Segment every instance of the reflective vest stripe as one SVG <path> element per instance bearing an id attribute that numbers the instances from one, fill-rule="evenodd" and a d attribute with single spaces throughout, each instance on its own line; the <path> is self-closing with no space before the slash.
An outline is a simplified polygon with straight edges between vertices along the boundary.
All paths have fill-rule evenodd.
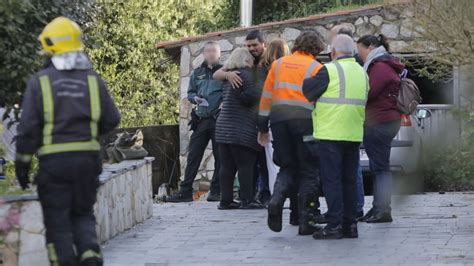
<path id="1" fill-rule="evenodd" d="M 91 130 L 91 134 L 92 140 L 96 138 L 98 134 L 98 122 L 100 118 L 101 112 L 99 89 L 98 82 L 96 76 L 90 75 L 88 77 L 88 82 L 90 95 L 91 115 L 91 120 L 90 124 Z"/>
<path id="2" fill-rule="evenodd" d="M 56 153 L 68 152 L 85 151 L 99 151 L 100 149 L 100 144 L 95 140 L 90 140 L 92 141 L 78 142 L 74 142 L 62 143 L 46 145 L 40 148 L 38 152 L 38 156 Z"/>
<path id="3" fill-rule="evenodd" d="M 281 89 L 286 88 L 299 91 L 302 91 L 302 84 L 298 84 L 289 82 L 278 82 L 278 76 L 281 63 L 282 63 L 280 58 L 277 62 L 276 66 L 275 77 L 276 80 L 274 85 L 274 89 Z M 309 66 L 306 72 L 304 77 L 305 79 L 311 77 L 311 75 L 314 70 L 320 63 L 315 60 Z"/>
<path id="4" fill-rule="evenodd" d="M 54 105 L 52 93 L 51 84 L 48 76 L 47 75 L 39 77 L 41 90 L 42 91 L 43 109 L 44 124 L 43 131 L 43 145 L 47 145 L 52 143 L 52 134 L 54 126 Z"/>
<path id="5" fill-rule="evenodd" d="M 87 250 L 83 253 L 82 254 L 80 258 L 80 260 L 81 262 L 89 258 L 101 258 L 101 254 L 93 250 L 89 250 L 91 249 Z"/>
<path id="6" fill-rule="evenodd" d="M 262 97 L 270 98 L 274 95 L 273 94 L 272 92 L 264 91 L 262 93 Z"/>
<path id="7" fill-rule="evenodd" d="M 354 99 L 346 98 L 346 79 L 345 74 L 343 68 L 339 62 L 335 61 L 331 63 L 335 65 L 338 76 L 339 82 L 339 96 L 338 98 L 330 97 L 321 97 L 318 101 L 318 103 L 340 104 L 351 105 L 360 105 L 364 106 L 366 105 L 367 97 L 364 98 L 366 99 Z M 366 96 L 368 92 L 368 81 L 366 78 Z"/>
<path id="8" fill-rule="evenodd" d="M 48 76 L 40 76 L 40 85 L 42 93 L 43 101 L 44 124 L 43 133 L 43 146 L 38 150 L 38 156 L 56 153 L 83 151 L 99 151 L 101 147 L 97 140 L 98 132 L 98 123 L 100 119 L 101 113 L 100 98 L 98 81 L 96 76 L 90 75 L 88 77 L 88 84 L 90 97 L 91 119 L 90 125 L 91 135 L 91 141 L 84 141 L 60 143 L 52 143 L 52 134 L 54 126 L 54 102 L 50 80 Z"/>

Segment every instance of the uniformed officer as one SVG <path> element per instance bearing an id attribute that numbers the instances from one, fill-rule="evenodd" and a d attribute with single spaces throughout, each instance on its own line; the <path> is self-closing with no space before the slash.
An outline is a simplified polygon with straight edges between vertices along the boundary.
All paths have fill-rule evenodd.
<path id="1" fill-rule="evenodd" d="M 215 130 L 216 120 L 219 113 L 223 97 L 222 90 L 223 81 L 213 79 L 213 74 L 223 66 L 219 64 L 220 54 L 220 45 L 216 42 L 207 42 L 203 48 L 203 53 L 204 61 L 201 66 L 195 69 L 191 75 L 190 80 L 187 98 L 195 107 L 192 113 L 191 127 L 192 133 L 189 144 L 189 152 L 184 176 L 184 180 L 180 184 L 180 188 L 179 192 L 166 198 L 165 201 L 170 202 L 189 202 L 193 201 L 192 194 L 193 190 L 192 186 L 196 176 L 208 143 L 211 140 L 214 159 L 215 160 L 210 192 L 207 198 L 208 201 L 220 201 L 219 171 L 220 165 L 220 160 L 218 153 L 217 145 L 215 141 Z"/>
<path id="2" fill-rule="evenodd" d="M 39 198 L 42 206 L 46 233 L 46 239 L 49 258 L 51 265 L 102 265 L 103 262 L 96 233 L 96 222 L 93 209 L 99 184 L 98 177 L 102 170 L 101 160 L 99 155 L 100 147 L 98 136 L 109 132 L 117 126 L 120 120 L 120 115 L 106 89 L 105 83 L 93 69 L 88 57 L 82 52 L 81 30 L 76 23 L 64 17 L 58 17 L 47 25 L 39 37 L 44 54 L 48 55 L 44 68 L 33 76 L 28 82 L 26 91 L 23 98 L 21 118 L 16 139 L 17 152 L 15 162 L 17 179 L 24 190 L 30 183 L 28 176 L 32 157 L 35 153 L 39 159 L 39 170 L 36 180 Z"/>

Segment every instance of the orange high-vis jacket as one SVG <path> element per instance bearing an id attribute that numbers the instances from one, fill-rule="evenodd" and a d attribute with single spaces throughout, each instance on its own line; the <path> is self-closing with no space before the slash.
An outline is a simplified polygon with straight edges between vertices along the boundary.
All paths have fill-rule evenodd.
<path id="1" fill-rule="evenodd" d="M 260 117 L 269 117 L 273 106 L 284 106 L 302 108 L 312 111 L 315 105 L 309 102 L 303 94 L 302 87 L 304 79 L 314 76 L 321 68 L 323 65 L 316 61 L 312 55 L 296 51 L 291 55 L 280 58 L 273 63 L 266 79 L 260 101 L 259 112 Z"/>

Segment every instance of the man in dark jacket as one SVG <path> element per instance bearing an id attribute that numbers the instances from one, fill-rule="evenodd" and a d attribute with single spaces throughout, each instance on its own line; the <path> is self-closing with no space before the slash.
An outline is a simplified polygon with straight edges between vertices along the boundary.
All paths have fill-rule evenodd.
<path id="1" fill-rule="evenodd" d="M 59 17 L 46 26 L 39 38 L 43 47 L 43 53 L 53 56 L 47 60 L 44 68 L 29 80 L 23 100 L 21 118 L 16 139 L 17 154 L 15 163 L 17 177 L 23 189 L 27 188 L 29 184 L 28 175 L 33 154 L 37 154 L 39 161 L 39 170 L 36 180 L 39 198 L 42 205 L 49 259 L 52 265 L 102 265 L 103 263 L 96 233 L 96 222 L 93 209 L 99 184 L 98 177 L 102 170 L 98 136 L 109 132 L 117 126 L 120 120 L 120 115 L 106 89 L 104 82 L 94 70 L 87 56 L 81 52 L 83 48 L 80 38 L 81 34 L 79 26 L 67 18 Z"/>
<path id="2" fill-rule="evenodd" d="M 194 70 L 191 76 L 188 92 L 188 99 L 192 104 L 196 105 L 192 112 L 191 130 L 193 130 L 189 145 L 189 150 L 185 172 L 184 179 L 180 184 L 180 191 L 174 195 L 170 196 L 165 199 L 168 202 L 189 202 L 193 200 L 192 195 L 193 190 L 192 186 L 196 176 L 206 148 L 209 142 L 212 142 L 213 155 L 215 160 L 213 177 L 211 183 L 211 190 L 207 199 L 209 201 L 220 201 L 219 172 L 220 165 L 217 146 L 215 140 L 215 125 L 222 101 L 222 81 L 213 79 L 213 74 L 223 66 L 219 64 L 220 54 L 220 46 L 215 42 L 209 42 L 204 45 L 203 51 L 204 61 L 200 67 Z"/>

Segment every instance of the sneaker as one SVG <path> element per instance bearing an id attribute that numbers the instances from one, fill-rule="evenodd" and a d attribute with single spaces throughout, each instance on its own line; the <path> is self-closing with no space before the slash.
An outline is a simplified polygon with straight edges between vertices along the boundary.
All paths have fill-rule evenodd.
<path id="1" fill-rule="evenodd" d="M 322 229 L 315 232 L 314 231 L 313 238 L 319 240 L 335 239 L 339 239 L 343 238 L 342 226 L 338 226 L 334 228 L 330 228 L 327 226 Z"/>
<path id="2" fill-rule="evenodd" d="M 216 202 L 220 201 L 220 193 L 213 193 L 212 191 L 210 192 L 209 193 L 207 197 L 207 201 L 210 202 Z"/>
<path id="3" fill-rule="evenodd" d="M 175 194 L 167 197 L 163 200 L 166 202 L 175 203 L 188 202 L 192 202 L 193 200 L 192 194 L 191 193 L 187 193 L 179 192 Z"/>
<path id="4" fill-rule="evenodd" d="M 217 208 L 220 210 L 225 210 L 238 209 L 240 206 L 240 204 L 234 201 L 230 202 L 220 202 Z"/>
<path id="5" fill-rule="evenodd" d="M 263 209 L 266 207 L 256 201 L 248 201 L 242 200 L 240 204 L 240 209 Z"/>
<path id="6" fill-rule="evenodd" d="M 348 226 L 343 226 L 342 229 L 342 233 L 344 238 L 358 238 L 358 234 L 357 223 L 356 225 L 355 223 Z"/>

